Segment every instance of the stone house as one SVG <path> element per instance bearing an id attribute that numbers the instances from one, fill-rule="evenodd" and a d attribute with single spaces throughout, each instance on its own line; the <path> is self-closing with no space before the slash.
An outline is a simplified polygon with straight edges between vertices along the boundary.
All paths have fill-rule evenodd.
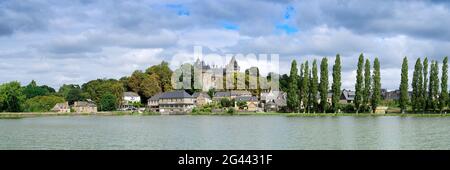
<path id="1" fill-rule="evenodd" d="M 69 102 L 65 102 L 63 103 L 58 103 L 50 110 L 51 112 L 64 113 L 70 113 L 70 107 L 68 103 Z"/>
<path id="2" fill-rule="evenodd" d="M 162 93 L 159 93 L 154 95 L 149 99 L 147 101 L 147 110 L 151 111 L 152 112 L 159 112 L 159 97 L 160 97 Z"/>
<path id="3" fill-rule="evenodd" d="M 253 96 L 240 96 L 235 98 L 237 104 L 237 102 L 246 102 L 246 105 L 245 110 L 248 111 L 257 111 L 258 109 L 259 102 L 257 97 Z M 234 108 L 239 109 L 237 105 L 234 106 L 236 107 Z"/>
<path id="4" fill-rule="evenodd" d="M 286 92 L 280 91 L 268 91 L 270 92 L 265 92 L 261 93 L 261 107 L 265 109 L 263 110 L 267 112 L 272 111 L 280 111 L 282 108 L 287 106 L 286 100 L 287 94 Z"/>
<path id="5" fill-rule="evenodd" d="M 207 93 L 203 92 L 196 92 L 191 96 L 194 98 L 194 102 L 196 106 L 202 106 L 208 104 L 210 104 L 212 101 L 210 97 Z"/>
<path id="6" fill-rule="evenodd" d="M 89 101 L 76 101 L 72 107 L 73 110 L 77 113 L 96 113 L 97 111 L 97 107 L 93 102 Z"/>

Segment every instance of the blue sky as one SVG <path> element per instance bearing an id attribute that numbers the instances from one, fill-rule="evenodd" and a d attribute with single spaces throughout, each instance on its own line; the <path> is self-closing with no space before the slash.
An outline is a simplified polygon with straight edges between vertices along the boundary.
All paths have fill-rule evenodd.
<path id="1" fill-rule="evenodd" d="M 187 0 L 183 1 L 141 0 L 130 1 L 114 0 L 73 0 L 69 1 L 51 0 L 0 0 L 0 83 L 16 80 L 26 84 L 33 79 L 39 83 L 58 87 L 63 84 L 73 83 L 80 84 L 96 78 L 118 78 L 130 74 L 137 69 L 144 69 L 163 60 L 171 61 L 171 57 L 176 54 L 192 54 L 194 45 L 202 45 L 204 51 L 222 54 L 229 53 L 280 53 L 281 73 L 288 73 L 290 60 L 295 59 L 300 62 L 329 56 L 330 70 L 337 52 L 342 55 L 344 88 L 353 88 L 355 73 L 356 59 L 360 53 L 364 53 L 372 62 L 375 56 L 380 58 L 382 71 L 382 86 L 391 89 L 396 89 L 399 83 L 401 58 L 408 55 L 411 69 L 416 58 L 425 56 L 439 61 L 450 52 L 450 4 L 445 1 L 398 1 L 332 0 L 314 1 L 266 0 L 244 1 L 240 0 L 208 1 Z M 253 64 L 243 61 L 243 67 Z"/>

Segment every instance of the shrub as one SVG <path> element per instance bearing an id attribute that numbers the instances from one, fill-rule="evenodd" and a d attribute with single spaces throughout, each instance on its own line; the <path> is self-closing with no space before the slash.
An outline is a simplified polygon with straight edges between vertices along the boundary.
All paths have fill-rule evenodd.
<path id="1" fill-rule="evenodd" d="M 102 96 L 99 103 L 100 103 L 100 110 L 103 111 L 112 111 L 116 109 L 117 105 L 117 97 L 110 93 L 107 93 L 103 95 Z"/>
<path id="2" fill-rule="evenodd" d="M 25 111 L 32 112 L 47 112 L 51 110 L 57 103 L 61 103 L 65 102 L 64 98 L 56 96 L 37 96 L 30 99 L 29 99 L 25 102 L 24 107 Z"/>

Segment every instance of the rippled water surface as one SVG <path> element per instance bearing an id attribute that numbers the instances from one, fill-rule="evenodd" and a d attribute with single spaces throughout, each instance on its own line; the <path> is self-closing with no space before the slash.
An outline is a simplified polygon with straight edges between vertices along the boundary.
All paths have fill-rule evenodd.
<path id="1" fill-rule="evenodd" d="M 42 117 L 19 119 L 0 119 L 0 149 L 450 149 L 450 117 L 423 118 L 405 117 L 297 117 L 271 116 L 58 116 L 56 117 Z"/>

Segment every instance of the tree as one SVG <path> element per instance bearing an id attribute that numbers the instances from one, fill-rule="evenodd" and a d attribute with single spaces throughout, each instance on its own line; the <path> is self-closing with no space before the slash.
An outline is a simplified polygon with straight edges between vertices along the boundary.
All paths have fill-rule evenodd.
<path id="1" fill-rule="evenodd" d="M 423 62 L 423 84 L 422 97 L 424 100 L 425 101 L 423 107 L 423 112 L 425 112 L 427 110 L 428 106 L 428 102 L 425 100 L 428 96 L 428 90 L 427 86 L 428 82 L 428 60 L 426 56 Z"/>
<path id="2" fill-rule="evenodd" d="M 42 96 L 46 95 L 50 93 L 50 87 L 46 86 L 47 87 L 42 87 L 37 85 L 36 81 L 32 80 L 28 85 L 24 87 L 23 93 L 26 97 L 28 99 L 38 96 Z"/>
<path id="3" fill-rule="evenodd" d="M 411 102 L 413 111 L 417 113 L 418 111 L 423 109 L 424 101 L 423 96 L 422 98 L 423 92 L 422 93 L 423 87 L 423 81 L 422 64 L 420 59 L 419 57 L 416 61 L 416 62 L 413 75 L 412 85 L 412 95 Z"/>
<path id="4" fill-rule="evenodd" d="M 294 112 L 298 112 L 299 101 L 298 92 L 298 73 L 297 64 L 296 60 L 293 60 L 291 64 L 290 76 L 288 88 L 287 99 L 287 105 L 290 111 Z"/>
<path id="5" fill-rule="evenodd" d="M 358 114 L 362 103 L 363 97 L 363 73 L 362 75 L 363 68 L 364 58 L 363 54 L 360 54 L 358 61 L 357 70 L 356 82 L 355 87 L 355 93 L 354 102 L 357 115 Z"/>
<path id="6" fill-rule="evenodd" d="M 144 99 L 147 99 L 156 94 L 162 91 L 162 88 L 161 88 L 159 83 L 158 82 L 159 77 L 155 74 L 151 74 L 153 75 L 145 75 L 140 86 L 140 89 L 139 94 L 144 97 Z M 142 100 L 144 101 L 146 100 Z"/>
<path id="7" fill-rule="evenodd" d="M 400 96 L 399 101 L 400 107 L 402 114 L 405 112 L 408 102 L 408 62 L 407 57 L 404 57 L 403 60 L 401 71 L 401 80 L 399 88 L 400 90 Z"/>
<path id="8" fill-rule="evenodd" d="M 441 92 L 439 96 L 439 100 L 440 100 L 439 104 L 440 112 L 441 112 L 447 107 L 448 103 L 448 66 L 448 57 L 446 56 L 443 61 L 442 69 L 441 82 Z"/>
<path id="9" fill-rule="evenodd" d="M 287 74 L 284 74 L 280 76 L 279 82 L 280 90 L 285 91 L 283 92 L 287 92 L 288 91 L 289 77 Z"/>
<path id="10" fill-rule="evenodd" d="M 366 59 L 364 69 L 364 85 L 363 94 L 362 107 L 363 111 L 369 111 L 370 96 L 371 90 L 371 74 L 370 70 L 371 68 L 369 59 Z"/>
<path id="11" fill-rule="evenodd" d="M 117 101 L 117 97 L 111 93 L 106 93 L 102 95 L 99 103 L 100 105 L 100 110 L 103 111 L 112 111 L 116 109 L 118 104 Z"/>
<path id="12" fill-rule="evenodd" d="M 379 104 L 381 100 L 381 89 L 380 68 L 380 64 L 378 58 L 375 58 L 374 62 L 373 78 L 373 90 L 372 99 L 371 103 L 373 112 L 375 112 L 375 111 Z"/>
<path id="13" fill-rule="evenodd" d="M 326 113 L 328 108 L 327 96 L 328 94 L 328 61 L 326 57 L 324 57 L 321 62 L 320 69 L 321 67 L 320 78 L 320 83 L 319 87 L 320 91 L 320 105 L 323 113 Z"/>
<path id="14" fill-rule="evenodd" d="M 210 88 L 212 89 L 209 89 L 207 93 L 210 98 L 212 99 L 213 98 L 216 91 L 214 88 Z"/>
<path id="15" fill-rule="evenodd" d="M 51 110 L 57 103 L 61 103 L 65 101 L 63 97 L 55 96 L 37 96 L 27 100 L 26 101 L 24 105 L 24 111 L 31 112 L 47 112 Z"/>
<path id="16" fill-rule="evenodd" d="M 319 81 L 318 74 L 318 70 L 317 61 L 318 60 L 314 59 L 312 67 L 312 78 L 310 74 L 310 78 L 311 80 L 310 83 L 309 100 L 310 103 L 309 106 L 313 107 L 312 110 L 314 113 L 319 111 L 318 108 L 318 102 L 317 98 Z"/>
<path id="17" fill-rule="evenodd" d="M 22 111 L 22 105 L 25 100 L 26 96 L 23 94 L 23 90 L 21 87 L 20 83 L 16 81 L 11 82 L 0 85 L 0 111 L 13 112 L 18 112 Z"/>
<path id="18" fill-rule="evenodd" d="M 120 81 L 113 79 L 96 79 L 98 80 L 93 80 L 86 83 L 82 85 L 82 90 L 84 91 L 82 92 L 86 94 L 86 99 L 91 99 L 97 103 L 99 103 L 101 98 L 104 94 L 110 93 L 114 95 L 116 97 L 117 103 L 121 103 L 123 95 L 124 89 L 122 84 Z"/>
<path id="19" fill-rule="evenodd" d="M 75 101 L 82 101 L 86 99 L 82 96 L 82 90 L 79 88 L 72 88 L 74 89 L 70 89 L 70 90 L 65 98 L 65 99 L 69 104 L 70 105 L 74 104 Z"/>
<path id="20" fill-rule="evenodd" d="M 310 75 L 309 64 L 307 60 L 304 64 L 304 70 L 301 72 L 303 72 L 302 83 L 301 95 L 302 101 L 304 108 L 303 112 L 310 112 L 309 99 L 309 79 Z"/>
<path id="21" fill-rule="evenodd" d="M 151 67 L 146 70 L 146 73 L 150 75 L 153 74 L 155 74 L 159 76 L 160 80 L 159 82 L 163 92 L 169 91 L 173 89 L 171 82 L 171 79 L 173 72 L 169 67 L 169 65 L 167 62 L 163 61 L 158 65 L 155 65 Z"/>
<path id="22" fill-rule="evenodd" d="M 128 80 L 127 85 L 131 91 L 136 92 L 134 93 L 139 93 L 141 89 L 140 89 L 142 82 L 146 75 L 147 77 L 148 75 L 139 70 L 137 70 L 133 72 L 131 76 Z"/>
<path id="23" fill-rule="evenodd" d="M 429 87 L 428 99 L 427 100 L 429 104 L 428 105 L 429 109 L 430 109 L 435 112 L 438 106 L 438 97 L 439 87 L 438 70 L 438 66 L 436 61 L 432 61 L 430 66 L 430 70 Z"/>
<path id="24" fill-rule="evenodd" d="M 333 74 L 332 93 L 332 108 L 335 113 L 337 113 L 339 109 L 339 101 L 341 93 L 341 65 L 340 56 L 341 55 L 337 54 L 335 60 L 335 62 L 333 66 Z"/>

